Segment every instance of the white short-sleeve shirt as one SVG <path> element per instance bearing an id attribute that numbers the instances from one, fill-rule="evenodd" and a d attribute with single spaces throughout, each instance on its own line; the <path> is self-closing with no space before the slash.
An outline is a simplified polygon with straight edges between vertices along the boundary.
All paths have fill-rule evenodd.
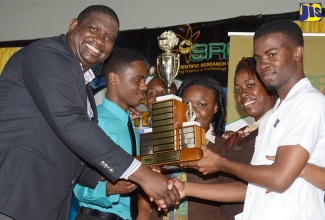
<path id="1" fill-rule="evenodd" d="M 297 83 L 282 102 L 278 100 L 274 108 L 268 114 L 262 122 L 259 128 L 259 133 L 256 139 L 254 156 L 253 156 L 251 164 L 256 165 L 266 165 L 274 162 L 266 159 L 266 155 L 274 156 L 279 146 L 290 145 L 300 145 L 308 151 L 310 155 L 308 162 L 314 164 L 325 167 L 325 96 L 315 89 L 306 77 Z M 251 184 L 248 185 L 245 202 L 244 210 L 239 219 L 252 220 L 265 220 L 270 219 L 275 220 L 293 220 L 297 219 L 302 220 L 321 219 L 325 219 L 324 191 L 317 188 L 302 178 L 297 178 L 289 189 L 282 193 L 273 192 L 265 194 L 266 189 L 262 187 Z"/>

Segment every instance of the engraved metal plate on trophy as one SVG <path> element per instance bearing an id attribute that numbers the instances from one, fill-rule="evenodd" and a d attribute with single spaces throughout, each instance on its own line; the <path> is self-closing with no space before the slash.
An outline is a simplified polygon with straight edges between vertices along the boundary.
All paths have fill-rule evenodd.
<path id="1" fill-rule="evenodd" d="M 205 130 L 195 121 L 195 113 L 191 105 L 188 105 L 182 102 L 182 99 L 174 95 L 170 94 L 170 88 L 178 72 L 179 66 L 179 55 L 171 53 L 171 49 L 178 43 L 178 39 L 173 31 L 166 31 L 158 39 L 160 48 L 166 52 L 158 56 L 157 61 L 157 69 L 159 77 L 163 80 L 167 87 L 167 94 L 156 98 L 156 102 L 152 105 L 152 129 L 146 129 L 144 133 L 140 135 L 140 156 L 136 157 L 144 164 L 150 166 L 159 166 L 164 169 L 177 169 L 182 162 L 198 160 L 202 158 L 203 153 L 200 148 L 205 142 Z"/>

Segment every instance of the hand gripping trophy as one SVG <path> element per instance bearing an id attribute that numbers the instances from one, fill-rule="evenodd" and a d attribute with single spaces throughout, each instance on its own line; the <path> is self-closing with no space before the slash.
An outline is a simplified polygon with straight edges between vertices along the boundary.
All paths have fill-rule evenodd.
<path id="1" fill-rule="evenodd" d="M 157 59 L 157 71 L 159 76 L 165 83 L 167 87 L 167 94 L 171 94 L 170 89 L 174 79 L 178 73 L 180 63 L 179 58 L 179 54 L 175 54 L 170 51 L 178 44 L 179 39 L 173 31 L 169 30 L 162 33 L 158 38 L 158 42 L 160 49 L 161 49 L 166 52 L 159 55 Z"/>

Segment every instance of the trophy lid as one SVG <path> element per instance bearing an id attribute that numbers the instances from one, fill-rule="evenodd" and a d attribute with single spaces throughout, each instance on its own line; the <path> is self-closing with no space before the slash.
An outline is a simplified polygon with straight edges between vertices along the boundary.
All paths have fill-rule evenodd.
<path id="1" fill-rule="evenodd" d="M 182 125 L 182 127 L 186 127 L 195 125 L 200 126 L 201 126 L 199 122 L 195 121 L 186 121 L 188 122 L 183 122 Z"/>
<path id="2" fill-rule="evenodd" d="M 157 102 L 162 101 L 173 99 L 177 100 L 181 102 L 182 102 L 182 98 L 179 97 L 173 94 L 167 94 L 169 95 L 157 96 L 156 99 Z"/>

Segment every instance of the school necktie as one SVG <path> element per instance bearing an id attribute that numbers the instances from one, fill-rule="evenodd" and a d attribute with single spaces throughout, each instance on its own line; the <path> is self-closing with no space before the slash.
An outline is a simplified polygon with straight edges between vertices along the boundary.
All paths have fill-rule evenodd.
<path id="1" fill-rule="evenodd" d="M 128 117 L 128 128 L 131 141 L 132 149 L 132 155 L 133 157 L 137 156 L 136 147 L 136 140 L 134 131 L 132 122 L 131 121 L 130 117 Z"/>
<path id="2" fill-rule="evenodd" d="M 136 219 L 136 218 L 138 214 L 138 189 L 137 189 L 130 193 L 130 208 L 132 219 Z M 132 122 L 131 121 L 130 116 L 128 119 L 128 128 L 131 142 L 132 146 L 132 155 L 133 157 L 137 155 L 136 146 L 136 140 L 134 131 Z"/>

